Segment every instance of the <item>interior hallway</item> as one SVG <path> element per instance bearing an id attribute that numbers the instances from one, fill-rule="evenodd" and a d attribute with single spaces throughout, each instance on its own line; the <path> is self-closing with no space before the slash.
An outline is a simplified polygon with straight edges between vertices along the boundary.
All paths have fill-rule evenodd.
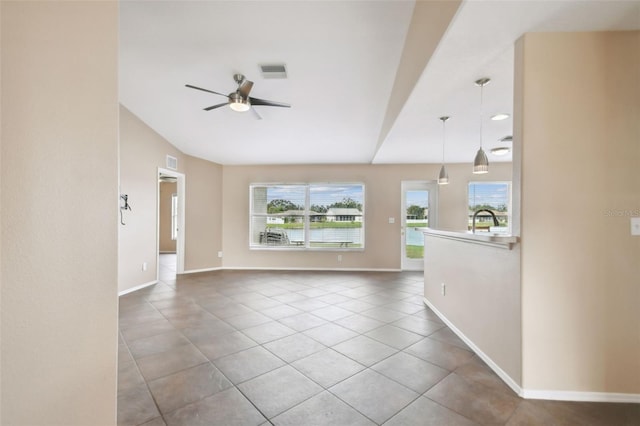
<path id="1" fill-rule="evenodd" d="M 118 425 L 313 425 L 479 425 L 640 425 L 640 404 L 577 403 L 525 400 L 518 397 L 423 304 L 423 273 L 401 273 L 222 271 L 169 278 L 172 260 L 162 255 L 160 284 L 120 297 L 119 379 L 118 384 Z"/>

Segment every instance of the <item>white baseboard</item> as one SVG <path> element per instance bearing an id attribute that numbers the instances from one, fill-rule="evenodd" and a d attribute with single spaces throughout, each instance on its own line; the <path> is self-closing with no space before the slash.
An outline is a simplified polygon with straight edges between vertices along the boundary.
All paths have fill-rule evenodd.
<path id="1" fill-rule="evenodd" d="M 205 272 L 208 272 L 222 270 L 225 268 L 219 267 L 214 267 L 212 268 L 208 268 L 189 270 L 184 271 L 181 273 L 176 275 L 189 274 Z"/>
<path id="2" fill-rule="evenodd" d="M 423 298 L 424 303 L 462 340 L 516 393 L 520 396 L 526 399 L 533 399 L 586 402 L 632 403 L 640 403 L 640 394 L 615 393 L 597 392 L 563 391 L 547 390 L 537 390 L 525 389 L 521 387 L 506 373 L 457 328 L 439 311 L 425 298 Z"/>
<path id="3" fill-rule="evenodd" d="M 256 270 L 279 271 L 326 271 L 349 272 L 402 272 L 402 269 L 378 268 L 322 268 L 292 267 L 235 267 L 232 266 L 220 268 L 226 270 Z"/>
<path id="4" fill-rule="evenodd" d="M 226 270 L 232 271 L 233 270 L 245 270 L 249 271 L 253 270 L 280 271 L 337 271 L 370 272 L 402 272 L 402 269 L 368 268 L 313 268 L 291 267 L 235 267 L 218 267 L 198 269 L 188 270 L 182 272 L 176 275 L 190 274 Z M 140 288 L 143 288 L 151 284 L 146 284 L 126 291 L 127 292 L 134 291 Z"/>
<path id="5" fill-rule="evenodd" d="M 519 396 L 523 396 L 523 390 L 518 383 L 503 370 L 486 354 L 481 350 L 454 325 L 433 305 L 425 298 L 422 298 L 424 302 L 450 329 L 474 351 L 498 376 Z"/>
<path id="6" fill-rule="evenodd" d="M 118 293 L 118 296 L 122 296 L 129 293 L 136 291 L 141 289 L 158 283 L 158 280 L 154 280 L 128 289 L 122 291 Z"/>
<path id="7" fill-rule="evenodd" d="M 562 391 L 531 390 L 523 389 L 523 398 L 530 399 L 540 399 L 549 400 L 570 401 L 593 402 L 624 403 L 640 403 L 640 394 L 613 393 L 597 392 Z"/>

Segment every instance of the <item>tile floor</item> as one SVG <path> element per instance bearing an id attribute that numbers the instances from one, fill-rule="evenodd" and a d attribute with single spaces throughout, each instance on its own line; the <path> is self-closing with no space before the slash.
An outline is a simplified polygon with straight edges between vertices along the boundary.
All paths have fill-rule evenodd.
<path id="1" fill-rule="evenodd" d="M 554 402 L 520 399 L 422 303 L 422 273 L 297 272 L 221 271 L 174 278 L 175 256 L 163 256 L 160 284 L 120 297 L 120 326 L 118 396 L 118 425 L 129 425 L 381 425 L 640 425 L 640 405 Z"/>

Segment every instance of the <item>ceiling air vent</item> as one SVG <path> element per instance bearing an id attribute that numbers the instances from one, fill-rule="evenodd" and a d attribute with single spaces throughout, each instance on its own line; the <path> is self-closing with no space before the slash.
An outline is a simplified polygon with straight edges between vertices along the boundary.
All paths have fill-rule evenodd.
<path id="1" fill-rule="evenodd" d="M 261 64 L 260 67 L 262 74 L 263 78 L 268 79 L 286 79 L 287 75 L 286 68 L 284 64 Z"/>
<path id="2" fill-rule="evenodd" d="M 177 170 L 177 158 L 169 155 L 166 155 L 166 167 L 169 169 L 173 170 Z"/>

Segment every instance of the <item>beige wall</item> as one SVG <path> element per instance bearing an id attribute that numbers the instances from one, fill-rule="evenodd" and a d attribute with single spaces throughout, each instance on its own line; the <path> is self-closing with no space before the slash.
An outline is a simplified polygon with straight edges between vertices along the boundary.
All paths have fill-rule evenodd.
<path id="1" fill-rule="evenodd" d="M 159 215 L 159 248 L 160 252 L 169 253 L 175 253 L 176 249 L 176 240 L 171 240 L 172 232 L 171 226 L 172 222 L 172 198 L 173 194 L 177 193 L 177 183 L 173 182 L 160 182 Z"/>
<path id="2" fill-rule="evenodd" d="M 185 271 L 196 269 L 209 269 L 219 267 L 221 262 L 216 253 L 221 249 L 221 165 L 185 155 L 124 107 L 120 105 L 120 191 L 128 194 L 132 210 L 124 213 L 125 226 L 120 226 L 119 251 L 119 292 L 125 291 L 138 286 L 154 282 L 157 278 L 157 218 L 158 168 L 166 168 L 166 154 L 178 158 L 178 172 L 185 175 Z M 147 271 L 142 270 L 143 261 L 148 263 Z"/>
<path id="3" fill-rule="evenodd" d="M 318 165 L 314 166 L 225 166 L 223 170 L 223 232 L 224 254 L 223 264 L 225 268 L 308 268 L 399 269 L 401 265 L 400 251 L 401 203 L 401 180 L 434 180 L 439 172 L 440 165 Z M 336 251 L 274 251 L 249 249 L 249 184 L 254 183 L 274 183 L 301 182 L 305 183 L 324 182 L 361 182 L 365 184 L 365 250 L 341 252 L 343 262 L 338 262 Z M 471 174 L 471 164 L 447 165 L 452 184 L 441 187 L 439 197 L 440 206 L 439 215 L 442 226 L 453 229 L 466 229 L 467 217 L 467 199 L 466 190 L 469 180 L 476 180 L 476 175 Z M 510 179 L 511 164 L 494 164 L 493 174 L 481 179 Z M 390 216 L 396 219 L 394 224 L 387 223 Z"/>
<path id="4" fill-rule="evenodd" d="M 185 217 L 186 221 L 185 271 L 190 271 L 222 267 L 222 259 L 218 258 L 218 251 L 222 251 L 222 166 L 208 161 L 189 156 L 185 156 L 187 171 Z"/>
<path id="5" fill-rule="evenodd" d="M 640 394 L 640 237 L 630 235 L 630 216 L 640 216 L 640 32 L 555 34 L 527 34 L 517 44 L 515 111 L 521 111 L 521 127 L 514 130 L 522 145 L 522 286 L 523 310 L 523 386 L 529 390 L 574 391 Z"/>
<path id="6" fill-rule="evenodd" d="M 155 281 L 157 277 L 157 203 L 158 167 L 166 168 L 166 154 L 178 158 L 178 172 L 184 173 L 185 163 L 183 154 L 124 107 L 120 105 L 120 193 L 128 195 L 132 210 L 123 212 L 125 225 L 119 227 L 119 249 L 118 288 L 122 291 Z M 147 263 L 147 271 L 142 270 L 143 261 Z"/>
<path id="7" fill-rule="evenodd" d="M 512 383 L 521 386 L 522 355 L 521 341 L 520 246 L 516 244 L 511 250 L 500 247 L 495 247 L 431 236 L 426 236 L 425 241 L 425 278 L 424 297 L 511 379 Z M 441 283 L 446 285 L 445 295 L 441 294 Z"/>
<path id="8" fill-rule="evenodd" d="M 118 11 L 116 2 L 3 2 L 1 6 L 2 104 L 2 151 L 1 226 L 2 236 L 1 377 L 2 425 L 112 425 L 116 423 L 117 289 L 117 119 L 117 49 Z"/>

